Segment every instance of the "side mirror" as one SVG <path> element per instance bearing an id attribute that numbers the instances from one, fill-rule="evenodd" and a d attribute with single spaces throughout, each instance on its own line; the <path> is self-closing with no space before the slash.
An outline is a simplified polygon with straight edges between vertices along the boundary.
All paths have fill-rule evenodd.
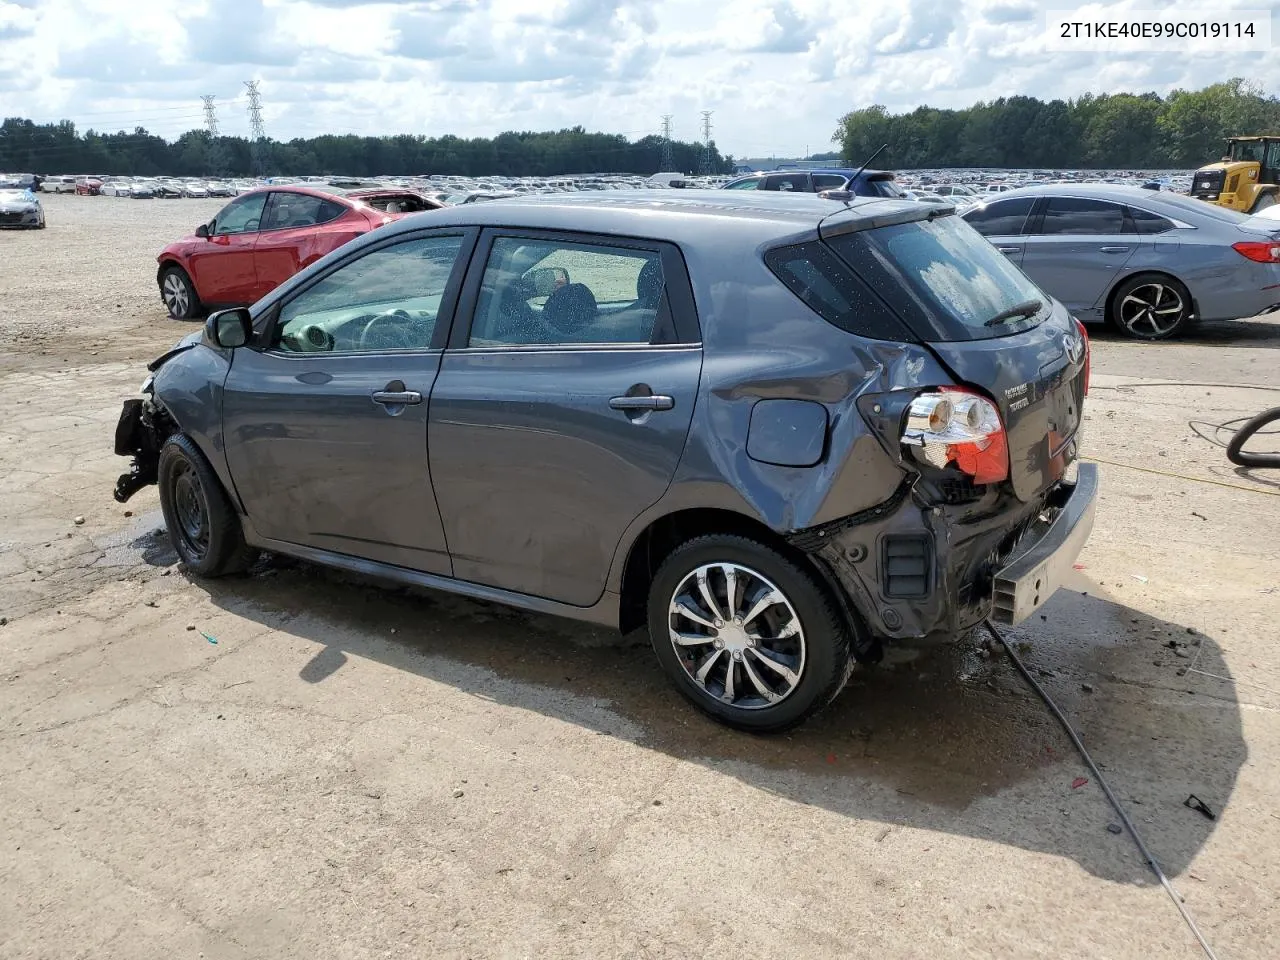
<path id="1" fill-rule="evenodd" d="M 559 267 L 552 268 L 538 268 L 528 271 L 524 276 L 533 286 L 536 297 L 546 297 L 551 295 L 556 289 L 569 284 L 570 280 L 567 269 Z"/>
<path id="2" fill-rule="evenodd" d="M 252 335 L 252 321 L 248 309 L 242 307 L 219 311 L 210 315 L 206 321 L 205 333 L 208 340 L 219 347 L 231 349 L 243 346 L 248 343 Z"/>
<path id="3" fill-rule="evenodd" d="M 202 224 L 195 229 L 195 236 L 201 238 L 207 239 L 210 234 L 208 225 Z"/>

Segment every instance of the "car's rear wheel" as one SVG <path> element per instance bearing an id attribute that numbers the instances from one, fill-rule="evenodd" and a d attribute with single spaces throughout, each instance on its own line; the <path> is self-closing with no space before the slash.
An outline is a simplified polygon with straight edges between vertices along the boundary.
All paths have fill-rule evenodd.
<path id="1" fill-rule="evenodd" d="M 1113 295 L 1108 319 L 1115 328 L 1125 335 L 1136 339 L 1152 341 L 1166 339 L 1173 336 L 1184 328 L 1191 318 L 1193 310 L 1191 297 L 1186 287 L 1174 278 L 1158 274 L 1138 274 L 1123 281 Z"/>
<path id="2" fill-rule="evenodd" d="M 182 268 L 171 265 L 163 270 L 160 276 L 160 287 L 162 298 L 170 316 L 176 319 L 192 319 L 198 316 L 201 308 L 200 301 L 189 276 Z"/>
<path id="3" fill-rule="evenodd" d="M 777 732 L 798 724 L 837 696 L 852 670 L 851 629 L 838 606 L 815 574 L 766 545 L 740 536 L 710 535 L 693 539 L 673 551 L 660 566 L 649 590 L 648 613 L 650 636 L 657 658 L 682 694 L 700 709 L 728 725 L 752 732 Z"/>
<path id="4" fill-rule="evenodd" d="M 242 571 L 252 564 L 257 552 L 246 544 L 239 518 L 214 471 L 192 440 L 184 434 L 176 434 L 166 441 L 160 452 L 158 467 L 158 481 L 162 510 L 170 538 L 179 557 L 193 573 L 205 577 L 217 577 Z"/>

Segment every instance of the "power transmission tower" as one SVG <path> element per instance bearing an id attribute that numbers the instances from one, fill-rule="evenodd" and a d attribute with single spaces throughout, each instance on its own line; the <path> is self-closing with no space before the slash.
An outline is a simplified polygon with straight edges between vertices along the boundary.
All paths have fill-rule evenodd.
<path id="1" fill-rule="evenodd" d="M 672 172 L 673 161 L 671 136 L 672 130 L 672 115 L 668 114 L 662 116 L 662 140 L 659 170 L 665 172 Z"/>
<path id="2" fill-rule="evenodd" d="M 204 109 L 205 125 L 211 139 L 219 136 L 219 129 L 216 114 L 215 99 L 215 95 L 205 95 L 201 97 L 204 104 Z"/>
<path id="3" fill-rule="evenodd" d="M 699 172 L 703 176 L 708 176 L 713 173 L 712 156 L 712 146 L 711 135 L 712 125 L 711 121 L 712 111 L 702 111 L 702 147 Z"/>
<path id="4" fill-rule="evenodd" d="M 259 80 L 243 82 L 248 92 L 248 110 L 250 125 L 250 147 L 251 163 L 254 175 L 261 176 L 265 171 L 265 158 L 263 154 L 263 142 L 265 134 L 261 108 L 261 96 L 258 88 Z"/>

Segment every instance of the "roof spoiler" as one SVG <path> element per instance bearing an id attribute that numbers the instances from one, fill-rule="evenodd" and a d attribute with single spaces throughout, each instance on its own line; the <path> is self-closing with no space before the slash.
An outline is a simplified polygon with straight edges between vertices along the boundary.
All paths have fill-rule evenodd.
<path id="1" fill-rule="evenodd" d="M 955 215 L 955 207 L 920 203 L 912 203 L 907 208 L 900 207 L 895 203 L 895 208 L 878 215 L 865 215 L 866 206 L 846 209 L 854 216 L 844 216 L 840 213 L 835 213 L 823 219 L 819 224 L 819 236 L 824 239 L 882 227 L 924 221 L 930 222 L 941 217 Z M 847 191 L 826 191 L 819 196 L 837 200 L 853 198 Z"/>

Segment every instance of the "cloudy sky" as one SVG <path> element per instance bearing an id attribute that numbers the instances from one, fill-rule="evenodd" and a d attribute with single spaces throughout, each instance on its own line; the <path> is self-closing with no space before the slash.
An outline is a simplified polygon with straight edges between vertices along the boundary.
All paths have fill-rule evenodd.
<path id="1" fill-rule="evenodd" d="M 1220 0 L 1182 5 L 1199 16 L 1228 9 L 1271 10 L 1277 47 L 1269 52 L 1184 53 L 1151 51 L 1122 54 L 1049 51 L 1046 12 L 1074 6 L 1066 0 L 901 0 L 895 3 L 802 0 L 397 0 L 0 0 L 0 115 L 74 121 L 81 129 L 118 130 L 140 125 L 170 138 L 202 122 L 200 94 L 217 95 L 222 132 L 244 134 L 248 128 L 243 80 L 260 79 L 268 134 L 280 139 L 331 132 L 489 135 L 508 129 L 545 129 L 576 125 L 637 137 L 659 130 L 662 114 L 673 114 L 676 137 L 696 140 L 701 110 L 713 110 L 713 135 L 723 152 L 744 156 L 792 155 L 828 149 L 837 119 L 846 110 L 881 102 L 895 112 L 924 104 L 953 107 L 1017 92 L 1046 98 L 1125 90 L 1166 92 L 1242 75 L 1280 93 L 1280 0 Z M 1177 9 L 1168 1 L 1140 1 L 1076 6 L 1085 18 L 1102 10 Z"/>

